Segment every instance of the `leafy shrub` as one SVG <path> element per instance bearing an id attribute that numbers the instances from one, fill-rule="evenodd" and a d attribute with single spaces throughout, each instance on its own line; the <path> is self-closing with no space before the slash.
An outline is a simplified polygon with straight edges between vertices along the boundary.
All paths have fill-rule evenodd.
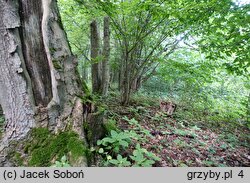
<path id="1" fill-rule="evenodd" d="M 106 137 L 101 140 L 98 141 L 97 144 L 99 146 L 98 153 L 103 156 L 104 154 L 105 158 L 103 164 L 105 166 L 110 166 L 108 165 L 115 166 L 136 166 L 149 167 L 156 163 L 155 162 L 161 160 L 156 155 L 151 152 L 148 152 L 145 148 L 141 148 L 139 143 L 137 143 L 137 144 L 131 155 L 129 155 L 130 161 L 127 157 L 123 158 L 121 154 L 123 150 L 128 149 L 128 148 L 131 143 L 133 138 L 134 139 L 138 141 L 136 142 L 145 142 L 145 139 L 142 138 L 142 135 L 137 134 L 134 130 L 130 130 L 130 131 L 127 130 L 123 132 L 118 132 L 111 130 L 110 136 Z M 128 118 L 124 118 L 129 121 L 130 121 L 130 124 L 133 124 L 137 126 L 140 131 L 138 132 L 148 135 L 149 132 L 144 132 L 145 128 L 144 130 L 141 125 L 134 119 L 129 120 Z M 115 154 L 116 158 L 111 157 Z M 132 148 L 134 147 L 129 147 Z"/>
<path id="2" fill-rule="evenodd" d="M 102 145 L 107 150 L 114 151 L 112 152 L 118 153 L 122 147 L 123 150 L 124 149 L 128 147 L 130 142 L 131 142 L 130 135 L 129 133 L 121 132 L 119 132 L 119 133 L 113 130 L 111 130 L 110 135 L 109 137 L 106 137 L 101 140 L 99 140 L 97 141 L 97 145 Z"/>

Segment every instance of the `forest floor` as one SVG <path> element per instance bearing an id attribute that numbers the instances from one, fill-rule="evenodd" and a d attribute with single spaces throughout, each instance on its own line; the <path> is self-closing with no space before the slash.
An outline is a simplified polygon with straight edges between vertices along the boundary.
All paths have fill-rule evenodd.
<path id="1" fill-rule="evenodd" d="M 249 129 L 243 128 L 244 127 L 235 128 L 231 131 L 224 127 L 214 127 L 208 122 L 190 119 L 179 119 L 176 114 L 170 117 L 161 112 L 160 109 L 158 100 L 152 100 L 151 103 L 144 102 L 149 99 L 142 99 L 139 101 L 132 101 L 131 105 L 127 106 L 117 106 L 117 99 L 114 98 L 108 101 L 107 105 L 109 109 L 109 117 L 116 120 L 118 128 L 122 130 L 137 130 L 137 133 L 144 133 L 149 135 L 144 135 L 145 141 L 140 143 L 141 146 L 161 158 L 161 160 L 152 166 L 165 167 L 183 167 L 187 166 L 189 167 L 212 166 L 216 167 L 239 166 L 250 166 L 250 156 Z M 131 153 L 134 149 L 127 149 Z M 140 126 L 140 131 L 138 128 L 137 121 Z M 178 115 L 178 110 L 176 112 Z"/>
<path id="2" fill-rule="evenodd" d="M 156 98 L 142 98 L 132 99 L 130 105 L 126 106 L 119 105 L 119 99 L 117 96 L 111 97 L 105 102 L 105 107 L 107 110 L 108 118 L 114 120 L 119 130 L 124 131 L 131 131 L 135 132 L 143 137 L 143 140 L 137 140 L 133 139 L 132 146 L 130 146 L 122 153 L 123 157 L 130 157 L 127 155 L 132 154 L 136 144 L 140 144 L 141 148 L 145 148 L 148 152 L 152 152 L 162 160 L 156 162 L 153 166 L 162 167 L 199 167 L 203 166 L 224 167 L 237 167 L 241 166 L 246 167 L 250 167 L 250 152 L 249 129 L 237 126 L 230 127 L 226 126 L 221 126 L 212 122 L 199 119 L 195 119 L 187 117 L 181 107 L 177 107 L 177 110 L 173 116 L 168 116 L 160 111 L 159 100 Z M 0 116 L 0 130 L 3 123 L 3 117 Z"/>

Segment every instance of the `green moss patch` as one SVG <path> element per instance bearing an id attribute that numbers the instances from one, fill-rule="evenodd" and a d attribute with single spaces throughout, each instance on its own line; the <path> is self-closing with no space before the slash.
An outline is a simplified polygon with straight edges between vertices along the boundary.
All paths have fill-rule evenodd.
<path id="1" fill-rule="evenodd" d="M 52 161 L 55 160 L 60 160 L 60 158 L 64 155 L 68 154 L 70 152 L 73 159 L 77 160 L 76 159 L 81 156 L 84 156 L 87 149 L 84 143 L 80 140 L 78 136 L 75 132 L 69 131 L 62 132 L 56 135 L 50 133 L 48 129 L 44 128 L 37 128 L 32 130 L 30 139 L 32 139 L 25 143 L 25 153 L 28 153 L 30 157 L 28 164 L 30 166 L 50 166 Z"/>

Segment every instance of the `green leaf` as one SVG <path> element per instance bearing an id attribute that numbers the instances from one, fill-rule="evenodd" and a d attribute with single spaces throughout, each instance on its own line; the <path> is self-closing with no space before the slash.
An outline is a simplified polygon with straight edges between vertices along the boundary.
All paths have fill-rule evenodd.
<path id="1" fill-rule="evenodd" d="M 119 153 L 117 156 L 117 160 L 120 161 L 124 160 L 123 159 L 121 155 Z"/>
<path id="2" fill-rule="evenodd" d="M 150 167 L 156 162 L 152 160 L 147 160 L 143 162 L 142 165 L 142 166 L 146 167 Z"/>
<path id="3" fill-rule="evenodd" d="M 102 148 L 101 148 L 97 151 L 101 154 L 104 153 L 104 149 Z"/>
<path id="4" fill-rule="evenodd" d="M 67 161 L 67 159 L 65 155 L 61 158 L 61 162 L 63 162 L 63 163 Z"/>
<path id="5" fill-rule="evenodd" d="M 64 162 L 63 167 L 71 167 L 70 164 L 66 163 L 65 164 Z"/>
<path id="6" fill-rule="evenodd" d="M 61 167 L 62 165 L 62 163 L 58 161 L 55 161 L 55 166 L 57 167 Z"/>
<path id="7" fill-rule="evenodd" d="M 101 145 L 102 144 L 102 140 L 98 140 L 97 143 L 97 145 Z"/>
<path id="8" fill-rule="evenodd" d="M 114 152 L 118 153 L 120 149 L 119 146 L 115 146 L 117 147 L 114 147 Z"/>
<path id="9" fill-rule="evenodd" d="M 127 161 L 126 161 L 122 164 L 125 166 L 130 166 L 131 164 L 131 162 Z"/>
<path id="10" fill-rule="evenodd" d="M 109 160 L 110 163 L 116 165 L 120 164 L 118 163 L 120 162 L 114 159 L 110 159 L 112 160 Z"/>
<path id="11" fill-rule="evenodd" d="M 102 142 L 102 144 L 106 146 L 107 146 L 107 143 L 113 143 L 117 140 L 116 139 L 108 137 L 106 137 L 102 139 L 103 144 Z"/>
<path id="12" fill-rule="evenodd" d="M 116 131 L 112 130 L 111 129 L 111 133 L 110 131 L 112 137 L 117 137 L 118 133 Z"/>
<path id="13" fill-rule="evenodd" d="M 123 140 L 119 141 L 119 144 L 124 147 L 128 147 L 128 145 L 129 145 L 126 141 Z"/>

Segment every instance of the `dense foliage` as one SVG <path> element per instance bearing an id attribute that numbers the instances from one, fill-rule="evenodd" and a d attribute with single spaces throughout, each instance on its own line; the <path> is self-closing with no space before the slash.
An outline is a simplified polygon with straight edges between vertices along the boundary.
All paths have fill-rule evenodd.
<path id="1" fill-rule="evenodd" d="M 93 1 L 69 0 L 71 1 L 59 0 L 61 15 L 72 49 L 79 59 L 79 73 L 90 86 L 90 65 L 94 63 L 90 56 L 91 45 L 89 24 L 94 20 L 103 28 L 102 18 L 107 15 L 111 21 L 110 83 L 109 96 L 104 101 L 104 110 L 108 119 L 105 125 L 107 136 L 97 142 L 97 146 L 91 151 L 99 157 L 97 166 L 237 166 L 241 164 L 231 164 L 231 152 L 240 153 L 235 151 L 236 144 L 241 141 L 238 148 L 243 152 L 242 146 L 249 147 L 247 143 L 247 134 L 250 127 L 250 88 L 249 75 L 250 71 L 249 42 L 250 23 L 249 18 L 250 5 L 228 0 L 223 1 L 217 0 L 213 1 L 209 0 L 202 1 L 190 0 L 167 1 L 155 0 L 129 0 L 121 1 L 117 0 Z M 177 104 L 177 110 L 172 117 L 160 112 L 158 101 L 170 101 Z M 195 160 L 188 156 L 185 161 L 185 153 L 178 158 L 173 155 L 172 149 L 178 152 L 184 149 L 193 156 L 200 156 Z M 174 144 L 166 143 L 163 137 L 171 138 Z M 227 158 L 219 158 L 225 150 L 228 150 Z M 248 160 L 241 156 L 242 165 L 246 165 Z M 217 134 L 209 135 L 208 130 L 213 130 Z M 123 107 L 118 106 L 119 97 Z M 211 140 L 216 138 L 221 139 L 221 142 Z M 190 142 L 187 138 L 193 138 Z M 151 144 L 150 148 L 146 143 Z M 159 154 L 164 151 L 163 155 Z"/>
<path id="2" fill-rule="evenodd" d="M 213 119 L 217 121 L 229 121 L 243 125 L 247 125 L 247 116 L 249 112 L 249 43 L 249 4 L 238 4 L 229 0 L 223 1 L 190 1 L 181 0 L 176 2 L 168 1 L 141 0 L 127 1 L 98 1 L 100 0 L 90 1 L 73 0 L 69 1 L 59 0 L 62 17 L 73 51 L 79 58 L 80 75 L 84 76 L 85 81 L 90 77 L 88 70 L 92 60 L 89 56 L 90 44 L 89 24 L 94 19 L 98 20 L 101 27 L 102 17 L 108 15 L 111 19 L 112 24 L 111 57 L 111 73 L 112 85 L 119 86 L 123 103 L 128 102 L 131 94 L 140 89 L 144 93 L 175 101 L 189 108 L 191 113 L 194 108 L 199 114 L 218 114 Z M 128 99 L 122 97 L 128 93 Z M 233 73 L 240 75 L 229 75 Z"/>

